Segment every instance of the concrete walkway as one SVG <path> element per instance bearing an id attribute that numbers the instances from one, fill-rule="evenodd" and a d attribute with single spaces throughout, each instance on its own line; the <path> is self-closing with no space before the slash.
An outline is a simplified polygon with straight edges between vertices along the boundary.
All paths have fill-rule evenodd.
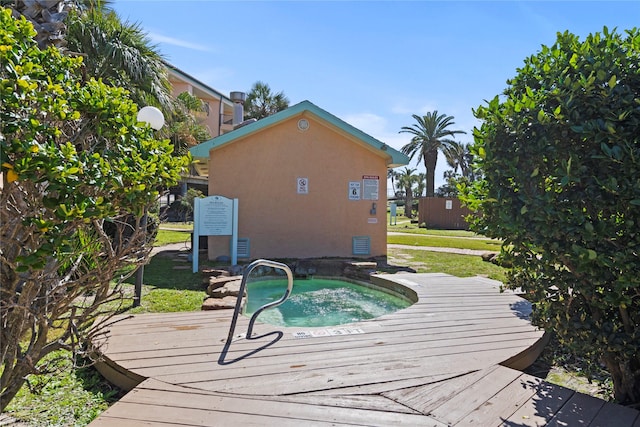
<path id="1" fill-rule="evenodd" d="M 421 246 L 394 244 L 388 244 L 386 248 L 393 249 L 414 250 L 418 250 L 468 255 L 481 256 L 486 254 L 497 253 L 493 251 L 479 250 L 466 249 L 442 247 Z M 163 251 L 191 251 L 191 246 L 189 242 L 184 242 L 180 243 L 174 243 L 166 245 L 154 247 L 151 252 L 152 256 Z M 399 233 L 391 232 L 388 234 L 408 234 L 406 233 Z"/>
<path id="2" fill-rule="evenodd" d="M 159 246 L 154 246 L 151 252 L 151 257 L 161 252 L 168 251 L 180 251 L 191 252 L 191 246 L 189 242 L 183 242 L 181 243 L 175 243 Z"/>
<path id="3" fill-rule="evenodd" d="M 440 252 L 451 253 L 456 254 L 481 256 L 487 254 L 497 253 L 497 252 L 481 250 L 462 249 L 456 248 L 439 247 L 421 246 L 406 245 L 396 244 L 388 244 L 386 248 L 393 249 L 414 250 L 418 250 Z"/>

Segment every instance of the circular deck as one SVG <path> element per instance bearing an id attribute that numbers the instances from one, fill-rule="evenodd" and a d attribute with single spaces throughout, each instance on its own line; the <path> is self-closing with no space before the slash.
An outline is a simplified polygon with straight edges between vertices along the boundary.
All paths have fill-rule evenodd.
<path id="1" fill-rule="evenodd" d="M 483 278 L 459 278 L 442 274 L 410 274 L 380 275 L 376 280 L 399 283 L 415 291 L 419 299 L 410 307 L 382 317 L 352 324 L 325 328 L 286 328 L 257 323 L 254 330 L 259 339 L 236 338 L 225 352 L 225 343 L 232 313 L 228 311 L 135 315 L 115 324 L 103 344 L 104 359 L 99 368 L 106 377 L 120 386 L 136 389 L 93 423 L 100 425 L 111 417 L 149 422 L 174 422 L 170 411 L 213 411 L 222 426 L 253 419 L 256 423 L 286 425 L 288 420 L 305 421 L 349 423 L 355 413 L 361 417 L 357 424 L 377 425 L 438 423 L 453 424 L 467 416 L 444 410 L 438 415 L 437 408 L 469 386 L 466 381 L 482 372 L 513 371 L 496 365 L 523 368 L 536 358 L 544 342 L 544 333 L 532 326 L 528 320 L 530 304 L 511 292 L 499 293 L 499 283 Z M 245 333 L 248 319 L 241 317 L 235 334 Z M 434 388 L 439 389 L 440 399 L 434 399 Z M 157 419 L 166 412 L 167 420 Z M 125 417 L 121 412 L 133 412 Z"/>

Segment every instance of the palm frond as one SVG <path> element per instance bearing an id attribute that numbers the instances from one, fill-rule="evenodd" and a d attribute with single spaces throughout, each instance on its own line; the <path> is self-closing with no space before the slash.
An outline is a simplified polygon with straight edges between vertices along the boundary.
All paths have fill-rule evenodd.
<path id="1" fill-rule="evenodd" d="M 161 54 L 143 31 L 139 24 L 120 20 L 115 12 L 98 9 L 92 9 L 82 13 L 75 13 L 70 16 L 69 24 L 68 43 L 69 49 L 83 56 L 87 74 L 114 86 L 126 87 L 130 92 L 132 99 L 139 105 L 151 104 L 159 106 L 166 111 L 173 111 L 173 100 L 170 94 L 170 86 Z"/>
<path id="2" fill-rule="evenodd" d="M 462 134 L 467 133 L 461 130 L 453 130 L 448 128 L 455 124 L 453 117 L 445 114 L 439 114 L 437 110 L 421 116 L 414 114 L 412 116 L 415 121 L 414 125 L 401 127 L 400 133 L 409 133 L 413 136 L 410 142 L 401 148 L 401 151 L 413 159 L 417 154 L 417 162 L 423 161 L 426 169 L 426 178 L 427 196 L 432 196 L 434 192 L 434 175 L 438 152 L 446 147 L 455 143 L 454 137 L 458 134 Z"/>

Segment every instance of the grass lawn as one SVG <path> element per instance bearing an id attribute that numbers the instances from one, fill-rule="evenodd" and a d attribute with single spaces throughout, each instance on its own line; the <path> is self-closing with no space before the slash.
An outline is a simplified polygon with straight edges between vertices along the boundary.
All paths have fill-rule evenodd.
<path id="1" fill-rule="evenodd" d="M 421 235 L 441 236 L 454 237 L 465 237 L 467 238 L 482 237 L 470 231 L 464 230 L 448 230 L 419 228 L 417 224 L 412 224 L 407 218 L 406 220 L 398 221 L 396 225 L 387 225 L 387 231 L 392 232 L 405 233 Z"/>
<path id="2" fill-rule="evenodd" d="M 186 248 L 191 248 L 191 229 L 185 229 L 184 231 L 170 230 L 166 230 L 160 229 L 156 238 L 155 246 L 163 246 L 172 243 L 184 243 Z"/>
<path id="3" fill-rule="evenodd" d="M 499 252 L 501 245 L 500 241 L 473 237 L 471 238 L 446 236 L 442 235 L 410 234 L 388 234 L 387 239 L 387 243 L 392 244 L 397 244 L 414 246 L 456 248 L 461 249 L 483 250 L 489 252 Z"/>
<path id="4" fill-rule="evenodd" d="M 20 426 L 85 426 L 123 395 L 122 391 L 105 381 L 99 373 L 92 367 L 80 368 L 74 367 L 67 351 L 59 350 L 45 357 L 50 369 L 45 375 L 35 376 L 30 376 L 27 383 L 21 389 L 8 407 L 6 413 L 12 417 L 23 422 Z"/>
<path id="5" fill-rule="evenodd" d="M 134 314 L 148 312 L 168 312 L 200 310 L 203 301 L 206 295 L 204 286 L 202 282 L 202 275 L 198 273 L 192 273 L 191 263 L 184 259 L 175 259 L 160 254 L 153 257 L 150 262 L 144 269 L 141 305 L 135 308 L 131 308 L 128 312 Z M 125 287 L 128 294 L 134 294 L 135 275 L 127 280 Z"/>
<path id="6" fill-rule="evenodd" d="M 190 232 L 193 231 L 193 223 L 191 222 L 184 223 L 182 222 L 174 222 L 172 223 L 163 223 L 160 225 L 160 229 L 167 230 L 175 230 L 186 231 Z"/>
<path id="7" fill-rule="evenodd" d="M 393 265 L 407 265 L 414 269 L 419 273 L 432 273 L 437 272 L 444 273 L 460 277 L 467 277 L 479 275 L 503 282 L 506 280 L 506 273 L 505 269 L 496 265 L 484 261 L 478 256 L 453 254 L 420 250 L 416 250 L 396 249 L 392 248 L 388 250 L 389 263 Z"/>

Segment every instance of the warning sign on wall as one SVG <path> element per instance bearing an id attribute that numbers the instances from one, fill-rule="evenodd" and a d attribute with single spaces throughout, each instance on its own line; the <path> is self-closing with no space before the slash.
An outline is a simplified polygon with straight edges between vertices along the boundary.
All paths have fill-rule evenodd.
<path id="1" fill-rule="evenodd" d="M 363 175 L 362 195 L 362 199 L 367 200 L 378 200 L 379 188 L 379 176 Z"/>
<path id="2" fill-rule="evenodd" d="M 297 193 L 300 194 L 308 194 L 309 190 L 308 184 L 308 178 L 304 177 L 298 177 L 297 180 Z"/>
<path id="3" fill-rule="evenodd" d="M 349 200 L 360 200 L 361 196 L 361 183 L 358 181 L 350 181 L 349 184 L 349 190 L 348 188 L 349 193 L 348 196 Z"/>

